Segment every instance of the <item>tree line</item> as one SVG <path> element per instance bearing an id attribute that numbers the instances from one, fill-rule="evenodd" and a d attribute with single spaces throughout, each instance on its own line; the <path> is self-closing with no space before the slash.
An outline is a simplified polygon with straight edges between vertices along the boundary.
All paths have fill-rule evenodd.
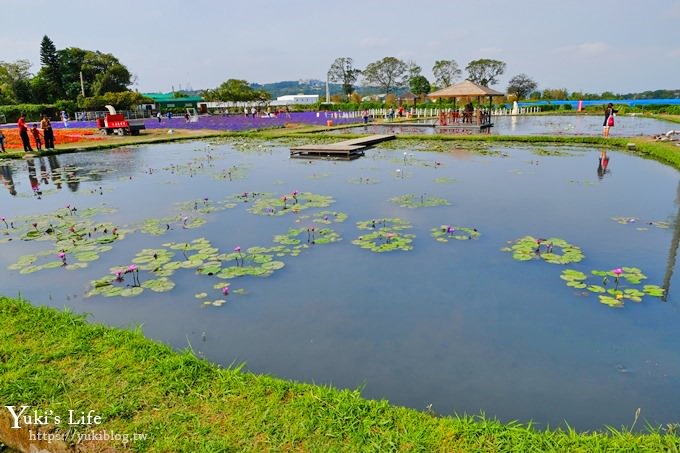
<path id="1" fill-rule="evenodd" d="M 46 34 L 40 43 L 40 69 L 34 76 L 31 72 L 31 64 L 28 60 L 22 59 L 12 62 L 0 61 L 0 105 L 25 104 L 43 104 L 47 105 L 62 104 L 84 108 L 90 107 L 111 101 L 117 103 L 119 108 L 126 108 L 139 103 L 144 97 L 128 89 L 134 81 L 134 75 L 112 54 L 71 47 L 59 50 Z"/>
<path id="2" fill-rule="evenodd" d="M 450 86 L 461 78 L 463 71 L 455 60 L 436 60 L 432 68 L 435 81 L 431 82 L 422 74 L 422 68 L 413 61 L 403 61 L 394 57 L 387 57 L 369 64 L 363 69 L 355 68 L 352 57 L 339 57 L 333 62 L 328 71 L 328 80 L 342 84 L 344 94 L 350 99 L 360 78 L 364 85 L 372 85 L 380 87 L 385 95 L 398 88 L 408 87 L 415 96 L 425 96 L 434 89 Z M 506 63 L 502 61 L 493 59 L 478 59 L 469 62 L 465 68 L 467 75 L 466 79 L 486 87 L 498 83 L 500 76 L 504 74 L 506 67 Z M 524 98 L 536 89 L 537 83 L 526 74 L 519 74 L 511 79 L 507 91 L 519 98 Z"/>

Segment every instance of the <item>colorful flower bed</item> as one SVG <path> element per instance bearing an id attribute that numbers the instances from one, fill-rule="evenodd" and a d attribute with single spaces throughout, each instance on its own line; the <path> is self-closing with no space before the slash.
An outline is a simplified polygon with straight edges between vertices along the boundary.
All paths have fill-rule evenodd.
<path id="1" fill-rule="evenodd" d="M 101 140 L 105 138 L 99 135 L 97 129 L 71 128 L 65 129 L 53 128 L 54 136 L 55 146 L 71 143 L 94 140 Z M 19 134 L 18 127 L 9 129 L 5 127 L 1 129 L 5 137 L 5 145 L 6 149 L 24 149 Z M 35 142 L 29 131 L 31 147 L 35 149 Z M 41 137 L 44 148 L 44 138 L 41 131 Z"/>
<path id="2" fill-rule="evenodd" d="M 228 116 L 220 115 L 200 116 L 197 122 L 186 122 L 183 117 L 175 117 L 171 119 L 163 118 L 160 123 L 155 119 L 146 119 L 145 124 L 147 129 L 167 128 L 186 129 L 204 129 L 238 131 L 257 129 L 288 127 L 298 124 L 309 125 L 326 126 L 328 121 L 333 121 L 333 125 L 359 123 L 363 118 L 348 118 L 337 112 L 294 112 L 289 114 L 285 113 L 270 117 L 246 117 L 242 114 L 238 115 L 234 114 Z"/>

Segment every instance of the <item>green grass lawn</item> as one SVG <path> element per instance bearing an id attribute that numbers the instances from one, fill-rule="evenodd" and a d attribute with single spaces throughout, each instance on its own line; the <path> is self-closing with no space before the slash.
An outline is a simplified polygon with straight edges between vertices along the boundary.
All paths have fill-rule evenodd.
<path id="1" fill-rule="evenodd" d="M 35 307 L 21 300 L 0 297 L 0 397 L 4 406 L 30 405 L 32 410 L 50 411 L 61 417 L 62 424 L 46 427 L 49 432 L 66 433 L 69 427 L 64 425 L 70 409 L 76 413 L 92 411 L 103 419 L 100 425 L 71 427 L 71 435 L 103 430 L 130 436 L 128 441 L 93 441 L 84 444 L 87 452 L 110 445 L 122 451 L 187 452 L 252 451 L 308 451 L 312 452 L 403 451 L 441 452 L 464 451 L 680 451 L 680 439 L 675 432 L 677 425 L 659 427 L 644 434 L 633 434 L 628 427 L 604 432 L 578 433 L 572 430 L 537 430 L 517 423 L 504 424 L 482 417 L 438 417 L 433 414 L 392 406 L 388 402 L 363 399 L 358 390 L 342 390 L 293 382 L 244 372 L 236 368 L 224 369 L 195 357 L 190 351 L 178 352 L 144 337 L 140 331 L 123 330 L 86 322 L 85 317 L 44 307 Z M 133 433 L 145 435 L 145 439 L 132 440 Z"/>

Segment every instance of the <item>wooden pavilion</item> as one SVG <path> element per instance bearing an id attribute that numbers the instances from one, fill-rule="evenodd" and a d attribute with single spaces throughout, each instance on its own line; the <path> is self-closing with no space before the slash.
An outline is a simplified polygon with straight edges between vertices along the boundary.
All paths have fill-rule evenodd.
<path id="1" fill-rule="evenodd" d="M 447 116 L 440 114 L 439 127 L 449 129 L 461 129 L 466 130 L 477 129 L 481 132 L 492 127 L 491 115 L 492 99 L 495 96 L 504 96 L 505 94 L 487 87 L 466 80 L 428 94 L 428 97 L 434 99 L 453 99 L 454 110 Z M 480 109 L 477 110 L 477 114 L 466 107 L 461 116 L 455 107 L 458 98 L 474 98 L 475 96 L 481 105 L 481 97 L 489 97 L 489 107 L 488 111 L 484 112 Z"/>

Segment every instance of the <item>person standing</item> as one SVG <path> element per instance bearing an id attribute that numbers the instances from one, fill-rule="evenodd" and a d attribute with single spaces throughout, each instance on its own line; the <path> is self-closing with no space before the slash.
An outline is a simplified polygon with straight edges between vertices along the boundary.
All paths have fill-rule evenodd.
<path id="1" fill-rule="evenodd" d="M 25 114 L 21 113 L 19 118 L 17 122 L 19 133 L 23 146 L 25 152 L 29 152 L 33 151 L 30 144 L 28 133 L 28 129 L 26 125 L 25 118 Z"/>
<path id="2" fill-rule="evenodd" d="M 4 144 L 5 136 L 1 129 L 0 132 L 0 152 L 5 152 L 5 146 Z"/>
<path id="3" fill-rule="evenodd" d="M 162 116 L 160 110 L 159 110 L 156 115 L 156 117 L 158 121 L 159 125 L 161 122 L 161 120 Z"/>
<path id="4" fill-rule="evenodd" d="M 50 120 L 46 114 L 43 114 L 40 124 L 40 128 L 42 129 L 44 138 L 45 146 L 46 150 L 54 149 L 54 135 Z"/>
<path id="5" fill-rule="evenodd" d="M 31 129 L 31 133 L 34 139 L 35 144 L 38 151 L 42 151 L 42 142 L 40 134 L 40 132 L 37 127 L 37 124 L 33 124 L 32 128 Z"/>
<path id="6" fill-rule="evenodd" d="M 614 121 L 615 113 L 618 113 L 618 110 L 615 110 L 612 103 L 609 103 L 605 110 L 605 114 L 603 126 L 603 137 L 608 138 L 609 136 L 610 128 L 614 126 Z"/>

